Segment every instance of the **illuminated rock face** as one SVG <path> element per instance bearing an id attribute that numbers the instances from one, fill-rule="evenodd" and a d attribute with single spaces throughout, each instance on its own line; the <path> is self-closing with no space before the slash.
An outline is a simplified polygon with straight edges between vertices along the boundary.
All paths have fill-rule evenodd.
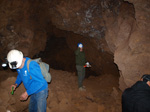
<path id="1" fill-rule="evenodd" d="M 131 0 L 127 0 L 131 3 L 133 3 L 135 12 L 135 21 L 133 29 L 131 31 L 127 41 L 126 40 L 126 44 L 123 45 L 115 51 L 115 61 L 121 71 L 121 75 L 120 80 L 121 85 L 120 88 L 124 89 L 124 86 L 129 86 L 134 83 L 135 83 L 135 81 L 139 80 L 142 74 L 149 74 L 150 72 L 150 67 L 149 69 L 150 63 L 149 59 L 150 55 L 150 42 L 149 44 L 150 38 L 149 39 L 150 32 L 150 28 L 149 30 L 150 24 L 150 20 L 148 16 L 146 16 L 150 14 L 149 8 L 150 9 L 149 5 L 148 7 L 149 2 L 145 0 L 144 1 L 136 0 L 138 1 Z"/>
<path id="2" fill-rule="evenodd" d="M 47 39 L 54 37 L 59 38 L 64 37 L 66 41 L 68 48 L 65 48 L 72 50 L 68 53 L 72 53 L 76 48 L 76 43 L 81 42 L 85 45 L 84 49 L 86 53 L 88 61 L 89 61 L 95 66 L 91 69 L 98 74 L 105 73 L 111 73 L 116 74 L 117 68 L 114 63 L 116 63 L 120 72 L 120 79 L 119 83 L 122 90 L 127 87 L 130 86 L 141 77 L 141 75 L 146 73 L 150 73 L 150 64 L 149 60 L 150 56 L 150 44 L 149 40 L 150 30 L 150 11 L 149 2 L 146 0 L 123 0 L 125 1 L 117 0 L 68 0 L 51 0 L 33 1 L 29 0 L 15 1 L 8 1 L 2 0 L 0 3 L 0 18 L 0 41 L 1 39 L 0 48 L 0 59 L 3 60 L 7 53 L 11 49 L 18 49 L 22 51 L 27 56 L 32 57 L 40 52 L 45 50 L 45 47 L 47 43 Z M 59 50 L 57 56 L 58 60 L 62 60 L 59 53 L 63 54 L 67 50 Z M 62 63 L 66 63 L 63 60 Z"/>

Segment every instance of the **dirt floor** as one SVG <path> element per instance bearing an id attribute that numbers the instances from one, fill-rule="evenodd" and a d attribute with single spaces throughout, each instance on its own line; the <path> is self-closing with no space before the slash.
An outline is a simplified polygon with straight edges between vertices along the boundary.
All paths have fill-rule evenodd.
<path id="1" fill-rule="evenodd" d="M 78 90 L 76 73 L 73 73 L 65 71 L 51 69 L 52 81 L 49 85 L 49 95 L 47 101 L 47 112 L 121 112 L 121 92 L 118 88 L 118 77 L 110 74 L 101 75 L 96 77 L 95 76 L 91 76 L 87 78 L 84 80 L 84 84 L 86 88 L 86 91 L 80 91 Z M 14 83 L 17 75 L 17 73 L 10 70 L 6 70 L 4 71 L 0 71 L 0 108 L 1 112 L 28 112 L 28 106 L 30 98 L 26 101 L 22 103 L 19 99 L 20 95 L 25 91 L 23 84 L 20 85 L 12 96 L 10 93 L 10 85 Z"/>

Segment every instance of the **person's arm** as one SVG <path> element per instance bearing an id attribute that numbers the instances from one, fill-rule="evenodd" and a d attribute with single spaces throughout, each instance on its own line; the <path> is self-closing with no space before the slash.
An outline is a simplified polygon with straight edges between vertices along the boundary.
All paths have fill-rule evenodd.
<path id="1" fill-rule="evenodd" d="M 13 87 L 13 90 L 17 89 L 15 88 L 19 86 L 22 81 L 19 75 L 18 73 L 17 78 L 15 82 L 16 83 L 10 86 L 10 90 L 11 92 Z"/>
<path id="2" fill-rule="evenodd" d="M 21 83 L 22 81 L 19 75 L 18 73 L 17 78 L 14 85 L 16 85 L 17 88 Z"/>
<path id="3" fill-rule="evenodd" d="M 38 63 L 34 61 L 31 61 L 29 66 L 30 72 L 30 74 L 32 78 L 31 80 L 32 80 L 30 84 L 30 88 L 26 91 L 28 95 L 30 95 L 38 91 L 43 85 L 43 79 L 44 81 L 43 76 L 44 75 L 42 75 L 40 67 Z"/>

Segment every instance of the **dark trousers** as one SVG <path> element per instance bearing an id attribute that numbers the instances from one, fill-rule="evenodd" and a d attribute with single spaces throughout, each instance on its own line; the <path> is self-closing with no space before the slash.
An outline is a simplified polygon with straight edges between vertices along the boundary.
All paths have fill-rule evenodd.
<path id="1" fill-rule="evenodd" d="M 79 88 L 83 86 L 83 81 L 85 77 L 85 70 L 84 66 L 78 65 L 76 65 L 77 72 L 78 78 L 78 86 Z"/>

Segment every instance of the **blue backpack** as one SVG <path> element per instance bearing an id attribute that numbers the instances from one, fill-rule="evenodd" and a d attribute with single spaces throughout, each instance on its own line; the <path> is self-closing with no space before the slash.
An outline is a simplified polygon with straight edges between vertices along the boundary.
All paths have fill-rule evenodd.
<path id="1" fill-rule="evenodd" d="M 36 61 L 39 65 L 43 76 L 45 80 L 49 83 L 51 82 L 51 75 L 49 71 L 49 64 L 48 64 L 44 62 L 42 62 L 41 58 L 36 58 L 38 59 L 29 59 L 27 62 L 27 68 L 30 73 L 29 66 L 30 62 L 32 61 Z M 30 76 L 30 78 L 31 78 L 31 77 Z"/>

